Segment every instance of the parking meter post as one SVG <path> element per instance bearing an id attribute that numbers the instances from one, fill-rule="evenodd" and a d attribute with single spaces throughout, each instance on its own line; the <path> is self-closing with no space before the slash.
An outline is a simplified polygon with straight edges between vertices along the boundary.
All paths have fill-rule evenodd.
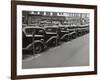
<path id="1" fill-rule="evenodd" d="M 33 45 L 33 56 L 35 53 L 35 47 L 34 43 L 35 37 L 35 32 L 32 33 Z"/>
<path id="2" fill-rule="evenodd" d="M 56 42 L 57 44 L 56 47 L 59 43 L 60 45 L 60 35 L 59 37 L 60 33 L 60 29 L 59 26 L 58 26 L 56 34 L 57 37 Z"/>
<path id="3" fill-rule="evenodd" d="M 56 47 L 57 45 L 57 37 L 56 39 Z M 55 35 L 58 37 L 58 34 Z"/>
<path id="4" fill-rule="evenodd" d="M 58 44 L 58 29 L 56 32 L 56 38 L 57 36 L 56 41 L 56 47 Z"/>

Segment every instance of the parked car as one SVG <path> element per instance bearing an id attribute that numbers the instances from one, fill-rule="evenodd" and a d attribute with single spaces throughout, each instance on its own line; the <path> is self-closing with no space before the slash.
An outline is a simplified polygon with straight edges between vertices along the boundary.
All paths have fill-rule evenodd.
<path id="1" fill-rule="evenodd" d="M 82 36 L 83 33 L 81 28 L 77 28 L 76 32 L 78 37 L 81 36 Z"/>
<path id="2" fill-rule="evenodd" d="M 45 28 L 45 29 L 40 27 L 26 26 L 28 27 L 24 27 L 22 31 L 23 33 L 23 45 L 22 43 L 23 47 L 23 53 L 27 52 L 28 51 L 32 53 L 34 52 L 35 53 L 39 53 L 45 49 L 46 49 L 48 45 L 52 45 L 51 44 L 56 46 L 57 40 L 57 33 L 55 31 L 57 30 L 53 28 Z"/>
<path id="3" fill-rule="evenodd" d="M 39 27 L 27 26 L 28 27 L 24 27 L 22 31 L 23 33 L 22 38 L 23 36 L 23 44 L 22 45 L 23 49 L 23 53 L 27 52 L 28 51 L 32 53 L 34 52 L 35 53 L 40 53 L 43 49 L 44 47 L 45 49 L 44 42 L 44 33 L 45 35 L 44 29 Z"/>
<path id="4" fill-rule="evenodd" d="M 68 31 L 66 26 L 59 26 L 60 32 L 59 34 L 61 42 L 62 41 L 68 41 L 69 39 L 69 31 Z"/>
<path id="5" fill-rule="evenodd" d="M 72 27 L 68 27 L 69 35 L 69 40 L 75 39 L 77 37 L 76 26 L 70 26 Z"/>
<path id="6" fill-rule="evenodd" d="M 79 25 L 77 31 L 77 36 L 81 36 L 85 34 L 89 33 L 89 25 Z"/>
<path id="7" fill-rule="evenodd" d="M 59 31 L 57 26 L 46 26 L 45 29 L 46 36 L 45 37 L 47 46 L 57 46 L 59 43 L 59 34 L 58 33 Z"/>
<path id="8" fill-rule="evenodd" d="M 58 45 L 63 41 L 68 41 L 69 31 L 68 32 L 67 27 L 63 26 L 48 26 L 48 28 L 47 26 L 45 30 L 46 32 L 47 35 L 48 33 L 47 37 L 51 36 L 52 36 L 53 33 L 53 35 L 56 34 L 57 38 L 53 39 L 53 43 L 57 46 Z M 51 38 L 52 38 L 53 37 L 51 37 Z M 50 45 L 51 45 L 51 44 L 50 43 Z"/>
<path id="9" fill-rule="evenodd" d="M 89 33 L 89 25 L 82 25 L 84 26 L 80 26 L 82 27 L 82 31 L 83 35 Z"/>

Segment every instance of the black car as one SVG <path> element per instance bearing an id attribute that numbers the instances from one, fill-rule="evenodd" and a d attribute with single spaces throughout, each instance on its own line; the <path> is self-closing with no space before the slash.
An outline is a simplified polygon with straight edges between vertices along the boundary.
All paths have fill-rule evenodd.
<path id="1" fill-rule="evenodd" d="M 69 31 L 69 40 L 75 39 L 77 36 L 76 27 L 78 26 L 75 25 L 71 25 L 73 26 L 69 26 L 67 30 Z"/>
<path id="2" fill-rule="evenodd" d="M 57 46 L 59 42 L 59 34 L 58 33 L 59 31 L 57 26 L 46 26 L 45 29 L 46 36 L 45 37 L 47 46 Z"/>
<path id="3" fill-rule="evenodd" d="M 31 53 L 35 52 L 33 53 L 39 53 L 45 49 L 50 45 L 52 44 L 52 45 L 56 46 L 57 42 L 57 34 L 55 30 L 56 29 L 49 28 L 45 28 L 45 29 L 40 27 L 26 26 L 28 27 L 24 27 L 22 31 L 23 33 L 23 45 L 22 43 L 23 47 L 23 53 L 26 53 L 27 51 Z"/>
<path id="4" fill-rule="evenodd" d="M 61 42 L 62 41 L 68 41 L 69 39 L 69 31 L 68 31 L 66 26 L 59 26 L 60 32 L 59 34 Z"/>
<path id="5" fill-rule="evenodd" d="M 79 25 L 77 31 L 77 36 L 81 36 L 85 34 L 89 33 L 89 25 Z"/>
<path id="6" fill-rule="evenodd" d="M 83 25 L 81 26 L 82 28 L 81 27 L 82 31 L 83 35 L 89 33 L 89 25 Z"/>
<path id="7" fill-rule="evenodd" d="M 22 31 L 23 34 L 22 35 L 23 40 L 22 45 L 23 49 L 23 53 L 28 53 L 26 52 L 30 53 L 34 53 L 32 52 L 37 53 L 38 53 L 42 51 L 43 49 L 44 47 L 45 49 L 44 42 L 44 35 L 45 33 L 43 28 L 38 27 L 26 26 L 28 27 L 24 27 Z"/>

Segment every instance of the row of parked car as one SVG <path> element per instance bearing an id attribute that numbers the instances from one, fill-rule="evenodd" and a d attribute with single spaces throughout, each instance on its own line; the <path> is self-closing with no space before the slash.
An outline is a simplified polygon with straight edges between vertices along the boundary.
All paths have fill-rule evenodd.
<path id="1" fill-rule="evenodd" d="M 29 53 L 36 54 L 41 52 L 47 49 L 48 47 L 55 46 L 59 45 L 62 41 L 69 41 L 85 34 L 89 32 L 89 28 L 88 30 L 89 26 L 87 25 L 81 25 L 77 26 L 70 26 L 72 27 L 64 26 L 49 26 L 43 27 L 33 26 L 29 26 L 23 27 L 22 32 L 22 43 L 23 51 L 22 49 L 23 54 L 25 53 Z"/>

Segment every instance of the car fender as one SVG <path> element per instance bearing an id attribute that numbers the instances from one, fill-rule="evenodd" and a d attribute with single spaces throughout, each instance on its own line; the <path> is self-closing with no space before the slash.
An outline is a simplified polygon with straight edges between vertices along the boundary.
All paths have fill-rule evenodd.
<path id="1" fill-rule="evenodd" d="M 69 35 L 67 34 L 65 34 L 60 38 L 63 39 L 67 36 Z"/>
<path id="2" fill-rule="evenodd" d="M 74 32 L 70 33 L 68 34 L 70 35 L 77 34 Z"/>
<path id="3" fill-rule="evenodd" d="M 46 42 L 47 43 L 54 39 L 57 39 L 57 36 L 53 36 L 49 38 Z"/>
<path id="4" fill-rule="evenodd" d="M 32 45 L 33 47 L 33 44 L 39 43 L 43 45 L 44 46 L 43 42 L 40 40 L 36 40 L 34 41 L 28 45 L 24 48 L 22 49 L 29 49 Z"/>

